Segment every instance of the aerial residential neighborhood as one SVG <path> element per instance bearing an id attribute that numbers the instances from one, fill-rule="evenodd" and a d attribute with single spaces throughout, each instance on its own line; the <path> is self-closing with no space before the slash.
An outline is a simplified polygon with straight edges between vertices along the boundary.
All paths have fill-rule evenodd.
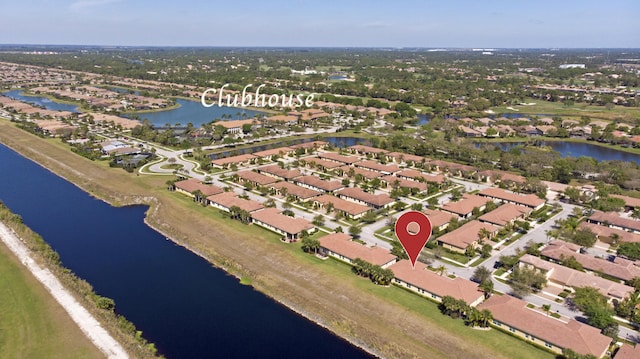
<path id="1" fill-rule="evenodd" d="M 640 42 L 640 3 L 629 0 L 495 3 L 462 1 L 381 3 L 284 1 L 256 2 L 176 2 L 71 0 L 59 2 L 9 2 L 0 7 L 5 15 L 0 42 L 0 358 L 431 358 L 640 359 Z"/>

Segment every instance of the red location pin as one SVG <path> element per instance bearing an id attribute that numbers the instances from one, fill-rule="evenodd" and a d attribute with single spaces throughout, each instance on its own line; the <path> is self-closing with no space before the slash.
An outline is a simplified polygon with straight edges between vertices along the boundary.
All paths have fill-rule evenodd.
<path id="1" fill-rule="evenodd" d="M 395 226 L 395 232 L 398 239 L 409 257 L 413 267 L 415 267 L 415 264 L 420 253 L 431 236 L 432 226 L 430 220 L 424 213 L 415 211 L 409 211 L 400 216 L 397 220 Z M 409 226 L 415 222 L 419 228 L 416 233 L 411 233 L 409 230 Z M 415 228 L 415 225 L 411 226 Z"/>

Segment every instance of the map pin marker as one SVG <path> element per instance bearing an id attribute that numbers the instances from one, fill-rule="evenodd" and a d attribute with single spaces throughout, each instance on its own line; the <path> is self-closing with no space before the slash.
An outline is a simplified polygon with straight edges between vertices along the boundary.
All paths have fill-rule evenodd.
<path id="1" fill-rule="evenodd" d="M 397 220 L 395 226 L 395 232 L 398 239 L 409 257 L 413 267 L 414 267 L 420 253 L 431 236 L 432 226 L 430 220 L 424 213 L 415 211 L 409 211 L 400 216 Z M 414 222 L 419 228 L 416 233 L 409 232 L 409 227 L 411 224 L 414 230 L 415 227 Z"/>

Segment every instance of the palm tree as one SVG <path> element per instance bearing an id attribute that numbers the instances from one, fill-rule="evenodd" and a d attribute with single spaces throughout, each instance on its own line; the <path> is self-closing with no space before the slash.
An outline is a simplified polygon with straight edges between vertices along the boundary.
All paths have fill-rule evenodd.
<path id="1" fill-rule="evenodd" d="M 439 273 L 440 277 L 441 276 L 447 271 L 445 266 L 443 265 L 441 265 L 435 269 L 436 273 Z"/>
<path id="2" fill-rule="evenodd" d="M 488 278 L 483 281 L 480 284 L 478 288 L 482 290 L 486 299 L 488 299 L 492 294 L 493 293 L 494 285 L 493 281 L 489 278 Z"/>
<path id="3" fill-rule="evenodd" d="M 483 244 L 485 239 L 489 239 L 490 235 L 491 237 L 491 232 L 487 229 L 483 227 L 483 228 L 480 229 L 478 233 L 478 242 L 481 246 Z"/>
<path id="4" fill-rule="evenodd" d="M 481 327 L 488 327 L 490 322 L 493 320 L 493 316 L 491 312 L 487 309 L 483 309 L 483 310 L 479 312 L 479 323 Z"/>

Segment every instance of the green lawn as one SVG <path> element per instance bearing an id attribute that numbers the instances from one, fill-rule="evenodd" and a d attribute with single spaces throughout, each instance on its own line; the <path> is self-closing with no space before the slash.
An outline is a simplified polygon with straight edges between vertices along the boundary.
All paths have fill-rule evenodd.
<path id="1" fill-rule="evenodd" d="M 513 358 L 541 358 L 552 359 L 554 355 L 516 338 L 497 330 L 481 331 L 472 329 L 466 326 L 462 319 L 455 320 L 441 314 L 435 302 L 396 286 L 385 287 L 374 285 L 370 280 L 356 276 L 351 271 L 351 266 L 332 258 L 325 260 L 320 259 L 313 255 L 307 254 L 302 251 L 299 243 L 286 246 L 294 255 L 300 257 L 310 265 L 320 265 L 327 274 L 334 276 L 347 277 L 355 286 L 364 291 L 372 293 L 390 302 L 398 303 L 412 312 L 417 313 L 439 327 L 451 332 L 464 339 L 481 347 L 485 347 Z"/>
<path id="2" fill-rule="evenodd" d="M 45 289 L 13 256 L 4 245 L 0 243 L 0 311 L 0 358 L 103 358 L 104 356 L 84 335 L 64 310 Z"/>

